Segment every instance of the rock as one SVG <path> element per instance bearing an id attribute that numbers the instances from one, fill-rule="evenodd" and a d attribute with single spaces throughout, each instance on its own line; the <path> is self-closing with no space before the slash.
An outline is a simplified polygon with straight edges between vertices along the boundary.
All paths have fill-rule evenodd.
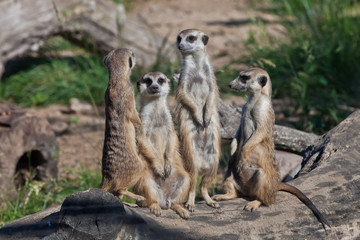
<path id="1" fill-rule="evenodd" d="M 275 153 L 277 161 L 278 159 L 279 165 L 280 179 L 284 179 L 288 174 L 291 178 L 294 178 L 297 172 L 300 170 L 303 157 L 299 155 L 279 150 L 276 150 Z"/>
<path id="2" fill-rule="evenodd" d="M 28 240 L 33 239 L 42 239 L 46 240 L 59 239 L 100 239 L 104 240 L 119 239 L 137 239 L 141 240 L 152 239 L 157 239 L 161 240 L 170 239 L 186 239 L 183 234 L 171 230 L 163 229 L 153 220 L 145 216 L 141 216 L 131 209 L 123 205 L 120 200 L 111 194 L 100 189 L 90 189 L 86 191 L 76 193 L 66 198 L 61 207 L 52 208 L 17 220 L 7 225 L 0 229 L 0 240 L 5 239 L 11 240 L 16 239 Z"/>
<path id="3" fill-rule="evenodd" d="M 14 105 L 4 102 L 0 102 L 0 186 L 0 190 L 5 190 L 11 187 L 15 176 L 15 184 L 20 184 L 24 183 L 26 177 L 29 177 L 32 171 L 35 173 L 34 180 L 46 180 L 50 178 L 56 178 L 57 174 L 57 161 L 56 157 L 58 149 L 57 139 L 48 122 L 45 118 L 38 117 Z"/>
<path id="4" fill-rule="evenodd" d="M 137 228 L 140 228 L 141 232 L 146 229 L 146 222 L 140 217 L 135 215 L 131 212 L 127 213 L 122 203 L 115 197 L 111 194 L 99 189 L 91 189 L 87 191 L 76 193 L 66 198 L 61 207 L 59 221 L 59 228 L 54 236 L 69 236 L 66 238 L 85 239 L 97 239 L 101 236 L 101 239 L 114 239 L 118 237 L 121 239 L 135 239 L 139 233 Z M 141 238 L 145 238 L 145 234 L 140 234 Z M 50 236 L 50 240 L 53 236 Z"/>
<path id="5" fill-rule="evenodd" d="M 78 100 L 80 99 L 75 98 L 71 98 L 70 101 L 70 109 L 72 112 L 79 113 L 86 113 L 93 112 L 93 108 L 91 104 L 90 104 L 86 102 Z"/>
<path id="6" fill-rule="evenodd" d="M 345 162 L 354 161 L 354 157 L 359 154 L 360 132 L 360 109 L 352 114 L 334 128 L 325 134 L 315 143 L 307 148 L 304 154 L 304 158 L 302 164 L 302 168 L 298 175 L 301 176 L 308 173 L 314 169 L 324 164 L 328 165 L 329 163 L 325 162 L 333 158 L 340 158 L 342 154 Z M 341 163 L 338 167 L 344 167 Z M 347 156 L 350 159 L 346 159 Z"/>
<path id="7" fill-rule="evenodd" d="M 16 220 L 8 224 L 0 229 L 0 240 L 34 240 L 40 239 L 51 234 L 55 232 L 58 226 L 58 221 L 59 215 L 60 205 L 58 206 L 49 208 L 39 212 L 35 214 L 29 215 L 22 218 Z"/>

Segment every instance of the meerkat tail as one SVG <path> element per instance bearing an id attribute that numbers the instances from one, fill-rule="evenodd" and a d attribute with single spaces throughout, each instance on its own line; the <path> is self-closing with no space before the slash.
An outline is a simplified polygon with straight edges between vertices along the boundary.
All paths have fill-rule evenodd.
<path id="1" fill-rule="evenodd" d="M 327 220 L 315 206 L 309 198 L 305 196 L 305 194 L 295 187 L 285 183 L 280 183 L 278 191 L 284 191 L 290 193 L 294 195 L 308 207 L 314 214 L 318 220 L 322 225 L 324 229 L 326 229 L 325 226 L 326 225 L 331 228 L 330 224 Z"/>

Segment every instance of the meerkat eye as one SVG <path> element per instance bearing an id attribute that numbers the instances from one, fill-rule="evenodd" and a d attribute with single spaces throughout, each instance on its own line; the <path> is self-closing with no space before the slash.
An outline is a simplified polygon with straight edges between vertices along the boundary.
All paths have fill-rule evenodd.
<path id="1" fill-rule="evenodd" d="M 150 78 L 146 78 L 143 80 L 144 84 L 145 82 L 147 86 L 150 86 L 152 84 L 152 80 Z"/>
<path id="2" fill-rule="evenodd" d="M 182 38 L 179 36 L 177 38 L 177 43 L 179 44 L 180 43 Z"/>
<path id="3" fill-rule="evenodd" d="M 129 59 L 129 68 L 132 68 L 133 64 L 131 56 Z"/>
<path id="4" fill-rule="evenodd" d="M 187 37 L 187 41 L 192 42 L 194 42 L 197 38 L 195 36 L 191 35 Z"/>
<path id="5" fill-rule="evenodd" d="M 239 77 L 241 82 L 245 83 L 247 81 L 250 79 L 250 76 L 244 75 L 240 75 Z"/>
<path id="6" fill-rule="evenodd" d="M 158 82 L 161 86 L 164 82 L 165 84 L 165 79 L 163 78 L 159 78 L 158 81 Z"/>

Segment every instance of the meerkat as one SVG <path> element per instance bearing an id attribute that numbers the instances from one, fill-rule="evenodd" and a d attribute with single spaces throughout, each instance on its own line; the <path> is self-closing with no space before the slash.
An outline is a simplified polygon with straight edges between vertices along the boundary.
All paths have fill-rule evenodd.
<path id="1" fill-rule="evenodd" d="M 122 199 L 123 196 L 127 196 L 135 200 L 140 201 L 146 200 L 143 196 L 137 195 L 128 191 L 128 188 L 133 187 L 144 173 L 145 163 L 139 156 L 140 153 L 146 161 L 150 162 L 154 172 L 161 177 L 166 176 L 163 167 L 156 163 L 156 156 L 143 134 L 141 121 L 135 107 L 134 90 L 129 78 L 136 61 L 135 57 L 132 51 L 127 49 L 115 49 L 105 57 L 104 62 L 108 69 L 109 75 L 109 80 L 107 89 L 105 94 L 106 114 L 105 136 L 103 149 L 102 166 L 102 181 L 100 187 L 107 191 L 112 191 L 114 195 Z"/>
<path id="2" fill-rule="evenodd" d="M 167 103 L 167 96 L 170 90 L 170 81 L 163 73 L 157 72 L 151 72 L 144 75 L 136 84 L 141 96 L 140 101 L 141 103 L 140 116 L 143 126 L 143 132 L 151 144 L 155 151 L 159 152 L 160 158 L 156 160 L 163 166 L 165 173 L 165 179 L 160 178 L 149 169 L 135 186 L 133 191 L 145 197 L 146 201 L 140 201 L 139 205 L 143 207 L 149 207 L 151 212 L 157 216 L 161 215 L 161 209 L 172 209 L 181 217 L 185 219 L 189 218 L 189 212 L 180 205 L 184 202 L 188 192 L 190 181 L 188 173 L 185 170 L 179 152 L 179 144 L 170 112 Z"/>
<path id="3" fill-rule="evenodd" d="M 218 89 L 215 77 L 206 52 L 206 48 L 209 38 L 205 33 L 195 29 L 189 29 L 181 31 L 177 37 L 177 47 L 181 53 L 183 58 L 182 68 L 181 68 L 176 95 L 177 107 L 176 106 L 177 118 L 179 121 L 179 133 L 181 153 L 184 159 L 185 169 L 190 173 L 190 187 L 188 199 L 186 206 L 190 211 L 194 211 L 195 207 L 195 199 L 197 179 L 199 173 L 203 176 L 200 185 L 200 192 L 206 203 L 210 206 L 218 209 L 220 205 L 209 197 L 208 188 L 212 183 L 216 175 L 220 154 L 220 125 L 216 102 L 218 97 Z"/>
<path id="4" fill-rule="evenodd" d="M 227 200 L 242 196 L 254 198 L 254 200 L 245 205 L 244 210 L 255 211 L 262 205 L 268 206 L 274 203 L 277 191 L 286 191 L 296 196 L 310 209 L 325 228 L 325 224 L 330 227 L 329 223 L 325 218 L 309 199 L 298 189 L 280 181 L 278 165 L 275 156 L 275 149 L 273 131 L 275 120 L 275 116 L 271 101 L 272 87 L 270 78 L 268 74 L 265 70 L 258 68 L 250 68 L 250 69 L 240 72 L 239 76 L 228 85 L 235 90 L 249 93 L 248 100 L 243 108 L 240 126 L 231 145 L 231 153 L 232 155 L 224 182 L 224 188 L 225 194 L 221 194 L 213 196 L 213 200 Z"/>

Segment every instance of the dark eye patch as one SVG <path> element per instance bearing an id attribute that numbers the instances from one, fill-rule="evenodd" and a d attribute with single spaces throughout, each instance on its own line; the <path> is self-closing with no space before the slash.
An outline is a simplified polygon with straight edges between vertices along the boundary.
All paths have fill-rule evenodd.
<path id="1" fill-rule="evenodd" d="M 164 83 L 165 83 L 165 79 L 160 77 L 157 82 L 161 85 Z"/>
<path id="2" fill-rule="evenodd" d="M 246 75 L 239 75 L 240 81 L 244 83 L 250 79 L 250 76 Z"/>
<path id="3" fill-rule="evenodd" d="M 153 82 L 150 78 L 147 78 L 143 79 L 143 82 L 146 83 L 147 87 L 149 87 Z"/>
<path id="4" fill-rule="evenodd" d="M 189 36 L 188 36 L 186 40 L 189 42 L 191 42 L 191 43 L 197 40 L 197 37 L 192 35 L 191 35 Z"/>
<path id="5" fill-rule="evenodd" d="M 179 44 L 180 43 L 182 38 L 179 36 L 177 38 L 177 44 Z"/>

